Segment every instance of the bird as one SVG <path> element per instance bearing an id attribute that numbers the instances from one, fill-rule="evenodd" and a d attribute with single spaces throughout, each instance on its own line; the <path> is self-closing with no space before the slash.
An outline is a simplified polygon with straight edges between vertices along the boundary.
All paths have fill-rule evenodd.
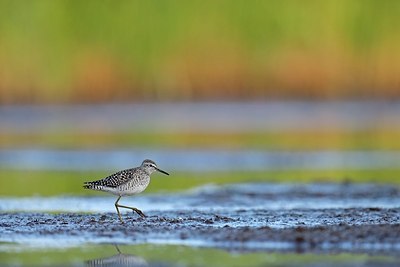
<path id="1" fill-rule="evenodd" d="M 99 191 L 107 192 L 119 196 L 115 203 L 115 205 L 118 215 L 120 222 L 124 223 L 120 213 L 119 208 L 123 208 L 130 209 L 135 212 L 142 217 L 146 217 L 144 213 L 140 210 L 134 207 L 131 207 L 118 204 L 119 200 L 124 196 L 129 196 L 141 193 L 146 189 L 150 182 L 150 175 L 157 171 L 166 175 L 170 174 L 160 169 L 155 162 L 149 159 L 145 159 L 139 167 L 137 167 L 119 171 L 104 178 L 99 180 L 94 181 L 84 182 L 83 188 L 88 189 Z"/>

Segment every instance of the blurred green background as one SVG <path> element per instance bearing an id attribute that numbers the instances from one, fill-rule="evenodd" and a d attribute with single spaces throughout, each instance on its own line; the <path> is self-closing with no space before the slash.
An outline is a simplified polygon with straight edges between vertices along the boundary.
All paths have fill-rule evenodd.
<path id="1" fill-rule="evenodd" d="M 330 101 L 391 101 L 396 107 L 400 92 L 400 0 L 343 0 L 227 1 L 118 1 L 42 0 L 36 1 L 0 0 L 0 103 L 2 107 L 38 105 L 85 105 L 117 103 L 154 103 L 239 101 L 284 101 L 291 100 L 324 103 Z M 15 132 L 0 124 L 0 150 L 7 150 L 32 148 L 61 150 L 66 149 L 85 149 L 89 150 L 122 148 L 130 150 L 140 149 L 205 149 L 283 151 L 398 151 L 400 147 L 400 126 L 389 123 L 366 128 L 343 129 L 334 117 L 330 129 L 282 129 L 278 131 L 267 129 L 251 132 L 151 132 L 127 131 L 120 132 L 82 131 L 69 124 L 68 130 L 57 128 Z M 167 179 L 154 179 L 147 192 L 155 192 L 186 189 L 200 184 L 252 181 L 348 181 L 397 182 L 400 172 L 397 167 L 377 170 L 354 169 L 306 170 L 271 170 L 234 172 L 230 171 L 193 173 L 178 171 Z M 84 194 L 80 186 L 83 181 L 101 178 L 114 171 L 62 171 L 11 169 L 3 166 L 0 171 L 0 195 L 46 195 L 70 193 Z M 29 123 L 29 110 L 25 118 Z"/>
<path id="2" fill-rule="evenodd" d="M 274 99 L 278 98 L 325 99 L 354 99 L 377 98 L 392 99 L 400 96 L 400 42 L 399 25 L 400 2 L 393 0 L 353 0 L 299 1 L 295 0 L 277 1 L 134 1 L 107 1 L 51 0 L 29 1 L 0 0 L 0 102 L 9 104 L 22 103 L 86 103 L 139 101 L 212 100 Z"/>

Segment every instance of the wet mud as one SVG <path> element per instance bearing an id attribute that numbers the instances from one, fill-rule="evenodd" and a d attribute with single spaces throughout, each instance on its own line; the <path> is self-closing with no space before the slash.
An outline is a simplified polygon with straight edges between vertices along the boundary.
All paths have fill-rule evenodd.
<path id="1" fill-rule="evenodd" d="M 279 193 L 264 191 L 262 185 L 235 186 L 201 190 L 184 195 L 164 196 L 166 201 L 187 201 L 187 207 L 181 203 L 174 209 L 154 210 L 144 211 L 148 217 L 142 218 L 132 212 L 124 212 L 123 217 L 125 223 L 121 225 L 115 212 L 94 213 L 52 212 L 0 212 L 0 242 L 26 243 L 47 246 L 76 246 L 84 244 L 139 244 L 143 243 L 188 245 L 194 246 L 220 248 L 231 251 L 264 251 L 318 253 L 359 253 L 400 255 L 400 193 L 397 187 L 386 186 L 348 185 L 344 188 L 336 185 L 321 185 L 289 187 Z M 301 203 L 300 199 L 307 199 L 300 208 L 287 204 L 289 207 L 268 209 L 268 204 L 281 199 L 293 199 L 293 203 Z M 318 201 L 329 202 L 331 206 L 317 205 Z M 159 196 L 148 196 L 155 201 Z M 364 203 L 375 203 L 368 208 Z M 372 199 L 372 202 L 365 202 L 365 199 Z M 335 207 L 336 200 L 339 204 Z"/>
<path id="2" fill-rule="evenodd" d="M 322 252 L 357 252 L 380 253 L 400 253 L 400 224 L 399 219 L 400 209 L 372 209 L 319 210 L 288 212 L 266 211 L 237 211 L 235 215 L 226 213 L 176 211 L 163 214 L 152 212 L 145 218 L 136 218 L 135 214 L 124 215 L 125 224 L 121 224 L 115 214 L 45 214 L 31 213 L 1 214 L 0 221 L 2 240 L 12 242 L 50 242 L 83 243 L 114 243 L 125 244 L 148 243 L 182 244 L 215 247 L 231 250 L 246 251 L 266 250 L 271 251 Z M 295 227 L 273 228 L 268 226 L 268 222 L 277 220 L 286 220 L 298 223 Z M 319 226 L 308 226 L 303 222 L 303 218 L 319 220 L 326 223 Z"/>

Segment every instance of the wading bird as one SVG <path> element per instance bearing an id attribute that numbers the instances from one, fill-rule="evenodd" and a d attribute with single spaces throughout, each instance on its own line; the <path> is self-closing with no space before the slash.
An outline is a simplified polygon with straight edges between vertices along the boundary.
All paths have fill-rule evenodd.
<path id="1" fill-rule="evenodd" d="M 121 223 L 124 223 L 120 213 L 119 208 L 123 208 L 130 209 L 135 212 L 142 217 L 146 217 L 144 213 L 140 210 L 134 207 L 130 207 L 118 204 L 118 203 L 122 196 L 128 196 L 140 193 L 146 189 L 150 182 L 150 176 L 153 172 L 157 171 L 167 175 L 170 174 L 158 168 L 155 162 L 151 160 L 147 159 L 142 162 L 141 166 L 134 168 L 123 170 L 109 176 L 105 178 L 95 181 L 85 182 L 83 187 L 86 189 L 90 189 L 100 191 L 108 192 L 118 196 L 118 198 L 115 203 L 115 206 Z"/>

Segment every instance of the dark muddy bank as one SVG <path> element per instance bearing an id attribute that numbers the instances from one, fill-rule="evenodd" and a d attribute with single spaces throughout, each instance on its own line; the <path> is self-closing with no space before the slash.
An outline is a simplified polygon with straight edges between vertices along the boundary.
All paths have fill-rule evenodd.
<path id="1" fill-rule="evenodd" d="M 73 212 L 66 212 L 73 202 L 73 198 L 63 198 L 65 209 L 62 213 L 53 213 L 58 210 L 50 206 L 49 210 L 39 213 L 34 211 L 34 204 L 25 210 L 0 209 L 0 242 L 47 247 L 66 247 L 110 243 L 131 245 L 138 244 L 170 244 L 220 248 L 231 251 L 245 252 L 264 251 L 278 252 L 347 253 L 362 253 L 396 255 L 400 255 L 400 190 L 393 186 L 363 185 L 346 184 L 342 185 L 323 184 L 305 185 L 284 185 L 248 184 L 219 187 L 207 187 L 182 194 L 141 196 L 136 203 L 146 214 L 147 218 L 140 218 L 136 214 L 127 212 L 123 214 L 124 224 L 120 223 L 115 212 L 110 212 L 107 207 L 104 212 L 85 213 L 84 209 Z M 100 205 L 114 206 L 111 198 L 104 198 L 102 202 L 97 198 L 78 198 L 79 201 Z M 17 199 L 11 199 L 8 204 L 16 204 Z M 39 205 L 47 199 L 41 199 L 35 203 Z"/>
<path id="2" fill-rule="evenodd" d="M 147 218 L 138 218 L 133 214 L 124 214 L 125 224 L 120 223 L 115 214 L 50 214 L 28 213 L 4 213 L 0 215 L 1 241 L 42 246 L 74 246 L 89 243 L 100 243 L 135 244 L 145 243 L 166 244 L 178 244 L 221 248 L 234 251 L 273 251 L 296 252 L 342 252 L 380 254 L 400 254 L 400 209 L 381 209 L 377 208 L 357 209 L 344 209 L 280 211 L 252 210 L 241 210 L 233 212 L 205 212 L 171 211 L 166 214 L 159 212 L 150 212 Z M 270 227 L 278 221 L 284 223 L 289 221 L 292 226 L 280 228 Z M 306 221 L 320 221 L 320 226 L 309 226 Z"/>

